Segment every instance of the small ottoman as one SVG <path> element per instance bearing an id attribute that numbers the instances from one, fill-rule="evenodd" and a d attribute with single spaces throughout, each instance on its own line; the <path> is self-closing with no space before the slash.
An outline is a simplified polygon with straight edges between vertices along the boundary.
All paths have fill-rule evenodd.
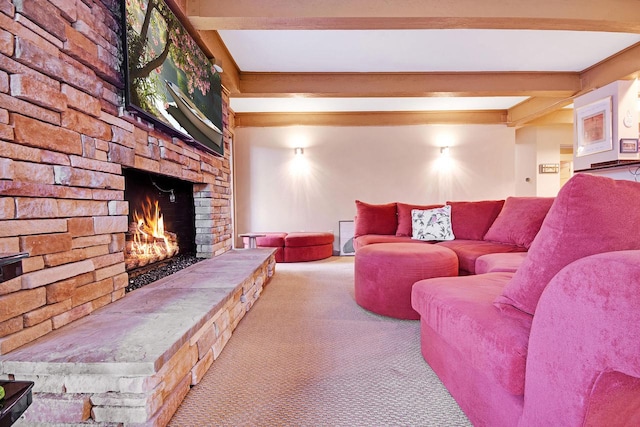
<path id="1" fill-rule="evenodd" d="M 333 253 L 333 247 L 334 237 L 333 233 L 325 232 L 294 232 L 288 233 L 285 238 L 284 257 L 284 262 L 297 262 L 318 260 L 331 257 Z"/>
<path id="2" fill-rule="evenodd" d="M 411 307 L 411 297 L 412 287 L 415 282 L 428 278 L 458 276 L 458 259 L 454 251 L 435 244 L 397 243 L 381 243 L 364 246 L 355 253 L 355 299 L 360 306 L 375 313 L 395 318 L 417 320 L 421 316 Z"/>

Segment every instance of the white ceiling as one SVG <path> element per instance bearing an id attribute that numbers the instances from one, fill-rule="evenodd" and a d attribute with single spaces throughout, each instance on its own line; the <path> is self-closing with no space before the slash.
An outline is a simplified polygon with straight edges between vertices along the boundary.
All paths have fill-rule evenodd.
<path id="1" fill-rule="evenodd" d="M 488 71 L 545 72 L 580 72 L 640 41 L 640 34 L 574 31 L 530 30 L 484 30 L 448 29 L 444 30 L 218 30 L 219 34 L 239 69 L 244 72 L 480 72 Z M 231 107 L 235 112 L 393 111 L 507 109 L 527 98 L 520 97 L 432 98 L 232 98 Z"/>

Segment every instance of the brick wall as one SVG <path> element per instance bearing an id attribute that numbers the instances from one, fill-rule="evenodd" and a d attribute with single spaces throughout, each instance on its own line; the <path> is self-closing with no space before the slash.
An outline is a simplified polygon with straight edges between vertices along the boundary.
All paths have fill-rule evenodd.
<path id="1" fill-rule="evenodd" d="M 196 241 L 198 256 L 214 256 L 225 252 L 232 247 L 230 169 L 230 118 L 224 101 L 225 157 L 220 158 L 161 132 L 120 112 L 122 107 L 121 78 L 119 71 L 119 18 L 111 12 L 119 8 L 119 0 L 0 0 L 0 252 L 29 252 L 23 263 L 24 275 L 0 284 L 0 354 L 5 354 L 122 297 L 128 280 L 124 262 L 125 233 L 127 229 L 128 204 L 124 199 L 123 167 L 131 167 L 195 182 Z"/>

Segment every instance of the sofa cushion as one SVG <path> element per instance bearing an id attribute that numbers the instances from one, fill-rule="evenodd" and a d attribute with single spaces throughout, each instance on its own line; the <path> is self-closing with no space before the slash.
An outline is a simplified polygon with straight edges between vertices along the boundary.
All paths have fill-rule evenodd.
<path id="1" fill-rule="evenodd" d="M 528 249 L 539 230 L 545 217 L 555 198 L 531 197 L 510 197 L 507 198 L 501 211 L 485 235 L 484 240 L 492 241 L 522 246 Z"/>
<path id="2" fill-rule="evenodd" d="M 490 200 L 488 201 L 464 202 L 447 202 L 451 207 L 451 215 L 453 232 L 457 239 L 478 240 L 482 240 L 489 228 L 491 226 L 503 207 L 504 200 Z"/>
<path id="3" fill-rule="evenodd" d="M 527 255 L 527 252 L 516 252 L 512 253 L 495 253 L 483 255 L 476 259 L 475 270 L 475 274 L 483 274 L 493 272 L 510 272 L 515 273 Z"/>
<path id="4" fill-rule="evenodd" d="M 333 244 L 334 236 L 331 232 L 291 232 L 284 238 L 285 247 L 302 247 L 322 245 Z"/>
<path id="5" fill-rule="evenodd" d="M 491 242 L 480 240 L 469 240 L 458 239 L 451 241 L 438 242 L 437 245 L 441 245 L 447 247 L 458 254 L 460 274 L 463 275 L 476 273 L 476 262 L 477 258 L 483 255 L 497 253 L 521 252 L 526 250 L 524 248 L 513 245 Z"/>
<path id="6" fill-rule="evenodd" d="M 437 205 L 414 205 L 397 202 L 397 219 L 398 223 L 397 225 L 396 236 L 412 236 L 412 217 L 411 211 L 414 209 L 425 210 L 437 208 L 442 206 L 441 204 Z"/>
<path id="7" fill-rule="evenodd" d="M 361 248 L 367 245 L 379 243 L 405 243 L 409 242 L 419 244 L 423 244 L 426 242 L 414 240 L 409 236 L 382 235 L 370 234 L 368 235 L 364 235 L 354 238 L 354 248 L 356 251 Z"/>
<path id="8" fill-rule="evenodd" d="M 412 238 L 417 240 L 430 241 L 447 241 L 455 239 L 451 225 L 451 206 L 444 206 L 444 207 L 425 210 L 416 209 L 412 210 Z"/>
<path id="9" fill-rule="evenodd" d="M 369 204 L 356 200 L 356 217 L 354 235 L 355 237 L 367 234 L 372 234 L 395 235 L 397 227 L 397 210 L 396 203 L 383 204 L 379 205 Z"/>
<path id="10" fill-rule="evenodd" d="M 637 229 L 640 219 L 640 183 L 629 181 L 619 181 L 600 176 L 585 174 L 576 174 L 560 190 L 529 250 L 528 255 L 500 296 L 495 301 L 497 306 L 508 310 L 511 306 L 530 314 L 534 314 L 538 300 L 551 278 L 566 265 L 580 258 L 599 253 L 640 248 L 640 234 Z"/>
<path id="11" fill-rule="evenodd" d="M 415 283 L 412 289 L 412 306 L 421 316 L 421 321 L 427 324 L 451 346 L 468 357 L 467 361 L 479 371 L 485 372 L 494 379 L 506 390 L 514 395 L 522 395 L 524 391 L 525 367 L 532 316 L 522 313 L 517 316 L 504 316 L 492 303 L 495 298 L 514 273 L 490 273 L 485 275 L 426 279 Z"/>

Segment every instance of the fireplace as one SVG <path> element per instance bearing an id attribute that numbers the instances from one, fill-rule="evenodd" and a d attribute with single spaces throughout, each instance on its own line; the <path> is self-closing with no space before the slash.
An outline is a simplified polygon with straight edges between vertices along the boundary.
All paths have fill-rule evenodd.
<path id="1" fill-rule="evenodd" d="M 195 255 L 195 220 L 193 187 L 192 183 L 178 179 L 133 169 L 125 169 L 123 173 L 125 180 L 124 199 L 129 202 L 128 229 L 125 240 L 125 267 L 131 277 L 160 266 L 179 254 Z"/>

